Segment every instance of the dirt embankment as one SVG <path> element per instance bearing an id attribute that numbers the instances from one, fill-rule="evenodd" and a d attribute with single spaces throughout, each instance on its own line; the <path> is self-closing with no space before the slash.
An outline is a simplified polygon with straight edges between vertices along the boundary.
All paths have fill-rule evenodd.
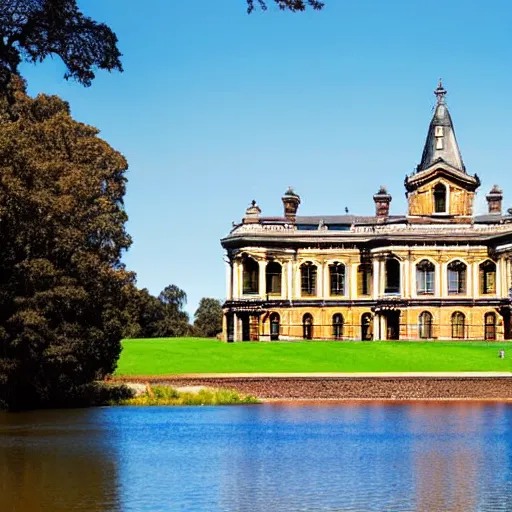
<path id="1" fill-rule="evenodd" d="M 288 377 L 284 376 L 274 377 L 267 376 L 221 377 L 186 377 L 167 377 L 117 378 L 116 381 L 135 382 L 148 382 L 176 387 L 189 386 L 203 386 L 234 389 L 240 393 L 253 395 L 263 400 L 275 399 L 288 400 L 461 400 L 512 400 L 512 377 L 403 377 Z"/>

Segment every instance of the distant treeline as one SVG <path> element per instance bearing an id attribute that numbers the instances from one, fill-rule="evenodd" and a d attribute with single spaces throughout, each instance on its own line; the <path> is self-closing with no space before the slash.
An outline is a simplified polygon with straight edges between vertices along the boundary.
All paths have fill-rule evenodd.
<path id="1" fill-rule="evenodd" d="M 187 302 L 187 293 L 175 285 L 169 285 L 155 298 L 146 288 L 138 289 L 131 283 L 127 289 L 128 298 L 125 313 L 125 327 L 123 331 L 123 338 L 181 337 L 185 336 L 208 337 L 214 337 L 222 331 L 222 309 L 220 300 L 212 298 L 202 298 L 194 316 L 194 323 L 190 322 L 189 315 L 183 309 Z"/>

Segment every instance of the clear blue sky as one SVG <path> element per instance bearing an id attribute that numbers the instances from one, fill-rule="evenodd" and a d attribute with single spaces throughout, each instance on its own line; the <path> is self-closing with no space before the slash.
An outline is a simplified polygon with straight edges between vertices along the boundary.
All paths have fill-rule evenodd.
<path id="1" fill-rule="evenodd" d="M 283 13 L 274 8 L 247 16 L 245 0 L 154 0 L 144 3 L 133 0 L 78 0 L 86 14 L 109 25 L 117 33 L 125 70 L 124 74 L 100 72 L 90 89 L 62 80 L 63 68 L 57 60 L 22 68 L 32 95 L 41 92 L 57 94 L 70 102 L 74 118 L 100 128 L 102 137 L 126 156 L 130 164 L 126 206 L 129 217 L 128 230 L 135 241 L 123 261 L 138 274 L 138 286 L 157 294 L 169 283 L 177 284 L 189 294 L 188 312 L 193 312 L 202 296 L 225 298 L 225 275 L 220 238 L 228 233 L 232 220 L 240 220 L 251 199 L 256 199 L 265 215 L 278 215 L 282 212 L 281 195 L 291 184 L 302 197 L 300 215 L 340 214 L 347 205 L 352 214 L 373 214 L 372 194 L 384 183 L 392 195 L 391 214 L 405 213 L 403 179 L 419 162 L 435 99 L 432 91 L 442 76 L 463 159 L 470 174 L 478 173 L 483 182 L 476 210 L 486 209 L 484 196 L 495 182 L 504 189 L 506 207 L 512 206 L 511 138 L 512 102 L 512 3 L 508 0 L 488 2 L 465 0 L 442 2 L 377 0 L 359 1 L 327 0 L 324 11 L 295 14 Z"/>

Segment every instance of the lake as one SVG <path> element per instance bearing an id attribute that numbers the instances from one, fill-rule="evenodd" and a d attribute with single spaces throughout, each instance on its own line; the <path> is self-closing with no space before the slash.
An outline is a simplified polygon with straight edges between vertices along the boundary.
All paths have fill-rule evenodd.
<path id="1" fill-rule="evenodd" d="M 194 512 L 237 511 L 414 511 L 512 511 L 512 404 L 451 402 L 435 403 L 267 404 L 254 406 L 149 408 L 111 407 L 61 411 L 40 411 L 17 414 L 0 414 L 0 508 L 1 512 L 74 511 L 190 511 Z"/>

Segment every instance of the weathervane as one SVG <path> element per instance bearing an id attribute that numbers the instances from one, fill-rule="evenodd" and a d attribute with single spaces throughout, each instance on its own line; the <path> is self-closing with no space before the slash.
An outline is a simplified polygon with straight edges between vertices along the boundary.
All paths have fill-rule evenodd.
<path id="1" fill-rule="evenodd" d="M 442 80 L 440 77 L 438 85 L 434 93 L 436 95 L 438 104 L 444 104 L 445 102 L 445 97 L 447 93 L 442 84 Z"/>

